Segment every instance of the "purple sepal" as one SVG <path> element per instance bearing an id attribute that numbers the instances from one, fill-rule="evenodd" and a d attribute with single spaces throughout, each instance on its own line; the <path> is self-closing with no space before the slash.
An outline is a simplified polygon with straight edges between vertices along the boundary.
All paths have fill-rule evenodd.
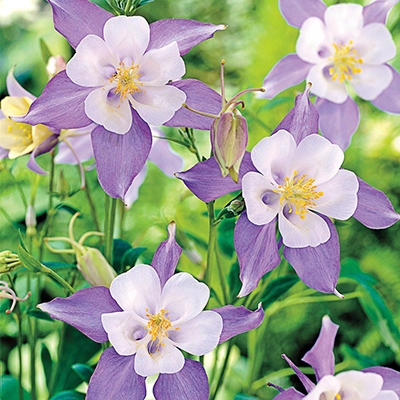
<path id="1" fill-rule="evenodd" d="M 359 108 L 355 102 L 349 96 L 344 103 L 338 104 L 331 102 L 325 99 L 317 98 L 315 106 L 319 114 L 319 124 L 322 135 L 335 144 L 339 145 L 342 150 L 344 150 L 349 146 L 351 137 L 358 127 L 360 118 Z"/>
<path id="2" fill-rule="evenodd" d="M 36 157 L 40 155 L 48 152 L 56 146 L 59 141 L 59 135 L 55 134 L 48 138 L 33 150 L 31 154 L 27 164 L 28 168 L 32 170 L 32 171 L 41 175 L 46 175 L 48 172 L 43 169 L 38 165 L 36 161 Z"/>
<path id="3" fill-rule="evenodd" d="M 193 109 L 211 114 L 218 115 L 221 110 L 221 96 L 215 91 L 202 82 L 194 79 L 187 79 L 170 83 L 170 85 L 174 86 L 186 93 L 186 104 Z M 185 127 L 203 130 L 209 130 L 213 121 L 215 121 L 212 118 L 203 116 L 188 110 L 188 109 L 182 107 L 176 111 L 176 112 L 172 118 L 163 125 L 174 127 Z"/>
<path id="4" fill-rule="evenodd" d="M 262 308 L 262 303 L 260 303 L 256 311 L 251 311 L 243 306 L 237 307 L 230 305 L 225 306 L 221 308 L 212 309 L 222 317 L 223 323 L 223 327 L 220 338 L 219 343 L 220 344 L 239 334 L 252 330 L 260 326 L 264 318 L 264 311 Z"/>
<path id="5" fill-rule="evenodd" d="M 151 130 L 147 123 L 140 118 L 136 111 L 132 109 L 132 124 L 130 130 L 125 134 L 118 134 L 108 131 L 103 126 L 98 126 L 92 131 L 91 136 L 94 156 L 96 161 L 99 182 L 106 193 L 113 198 L 120 198 L 124 200 L 125 195 L 131 185 L 133 180 L 139 173 L 142 169 L 146 161 L 151 148 L 152 140 Z"/>
<path id="6" fill-rule="evenodd" d="M 333 323 L 328 316 L 324 316 L 322 322 L 322 326 L 318 337 L 312 349 L 308 351 L 302 359 L 304 361 L 313 367 L 318 381 L 325 375 L 334 375 L 334 369 L 335 363 L 333 350 L 335 338 L 339 327 L 338 325 Z"/>
<path id="7" fill-rule="evenodd" d="M 88 392 L 87 390 L 86 400 L 113 399 L 117 400 L 119 399 L 142 400 L 146 397 L 146 393 L 145 378 L 135 373 L 134 366 L 134 362 L 135 356 L 121 356 L 115 351 L 113 347 L 109 347 L 103 352 L 96 368 L 89 382 Z"/>
<path id="8" fill-rule="evenodd" d="M 308 393 L 312 391 L 315 387 L 315 384 L 302 372 L 299 369 L 285 354 L 282 354 L 282 358 L 286 359 L 285 360 L 293 370 L 296 374 L 302 383 Z"/>
<path id="9" fill-rule="evenodd" d="M 74 84 L 68 77 L 65 71 L 61 71 L 49 81 L 42 93 L 32 104 L 26 116 L 22 117 L 14 117 L 12 120 L 33 125 L 43 124 L 55 130 L 79 128 L 89 125 L 93 122 L 86 116 L 84 109 L 84 102 L 87 96 L 93 88 L 89 87 L 85 88 Z"/>
<path id="10" fill-rule="evenodd" d="M 302 281 L 308 286 L 320 292 L 327 293 L 334 293 L 340 271 L 340 252 L 338 235 L 335 227 L 331 220 L 327 217 L 320 215 L 326 222 L 330 230 L 330 237 L 328 241 L 316 247 L 295 248 L 285 247 L 283 253 L 285 258 L 292 266 Z"/>
<path id="11" fill-rule="evenodd" d="M 177 42 L 181 57 L 182 56 L 189 52 L 191 48 L 204 41 L 212 37 L 216 31 L 226 29 L 226 25 L 215 25 L 208 23 L 203 23 L 198 21 L 183 19 L 166 19 L 153 22 L 150 26 L 150 41 L 146 51 L 153 49 L 158 49 L 167 45 L 174 41 Z"/>
<path id="12" fill-rule="evenodd" d="M 23 88 L 18 82 L 15 78 L 13 72 L 14 72 L 14 68 L 12 68 L 8 73 L 6 80 L 7 91 L 8 91 L 9 96 L 18 97 L 27 97 L 30 99 L 34 100 L 37 98 Z"/>
<path id="13" fill-rule="evenodd" d="M 206 203 L 216 199 L 224 195 L 237 190 L 241 190 L 241 179 L 247 172 L 256 170 L 251 160 L 251 156 L 249 152 L 245 152 L 239 171 L 239 179 L 238 183 L 235 183 L 230 176 L 222 177 L 219 165 L 213 157 L 203 162 L 198 163 L 193 167 L 187 171 L 176 173 L 175 176 L 183 181 L 188 188 L 200 199 Z"/>
<path id="14" fill-rule="evenodd" d="M 106 21 L 113 16 L 113 15 L 102 8 L 86 0 L 47 0 L 50 4 L 52 8 L 55 29 L 66 38 L 73 48 L 76 48 L 80 41 L 89 34 L 93 34 L 100 37 L 103 37 L 103 28 Z"/>
<path id="15" fill-rule="evenodd" d="M 177 243 L 175 239 L 176 226 L 175 222 L 171 222 L 168 227 L 169 236 L 167 240 L 162 242 L 158 247 L 153 257 L 151 265 L 156 271 L 160 279 L 161 287 L 163 287 L 168 279 L 173 275 L 180 257 L 182 250 L 180 246 Z"/>
<path id="16" fill-rule="evenodd" d="M 101 315 L 105 313 L 119 312 L 123 311 L 111 296 L 108 288 L 100 286 L 80 290 L 67 298 L 57 298 L 48 303 L 44 303 L 37 305 L 41 310 L 49 313 L 52 318 L 60 320 L 68 324 L 73 326 L 94 341 L 100 343 L 108 341 L 108 336 L 103 327 L 101 320 Z"/>
<path id="17" fill-rule="evenodd" d="M 256 225 L 250 222 L 247 217 L 247 213 L 243 211 L 237 222 L 234 233 L 234 244 L 237 254 L 240 267 L 240 279 L 242 283 L 242 287 L 237 297 L 244 297 L 257 287 L 259 280 L 268 272 L 274 269 L 281 262 L 276 239 L 276 218 L 268 224 L 264 225 Z"/>
<path id="18" fill-rule="evenodd" d="M 1 147 L 0 148 L 0 159 L 4 159 L 4 158 L 8 157 L 9 152 L 10 151 Z"/>
<path id="19" fill-rule="evenodd" d="M 297 144 L 298 144 L 307 136 L 311 134 L 318 134 L 318 122 L 319 116 L 315 107 L 310 101 L 308 96 L 311 86 L 307 85 L 306 89 L 303 94 L 298 95 L 295 101 L 295 105 L 284 118 L 272 133 L 273 134 L 282 129 L 290 132 L 295 139 Z"/>
<path id="20" fill-rule="evenodd" d="M 298 28 L 300 28 L 306 19 L 310 17 L 317 17 L 324 21 L 324 14 L 327 7 L 321 0 L 279 0 L 279 7 L 282 14 L 288 24 Z"/>
<path id="21" fill-rule="evenodd" d="M 160 374 L 154 386 L 153 391 L 154 395 L 157 400 L 174 400 L 178 399 L 203 400 L 207 400 L 209 397 L 209 387 L 207 375 L 202 365 L 197 361 L 189 359 L 185 359 L 184 367 L 178 372 L 173 374 Z M 125 399 L 131 397 L 120 397 Z"/>
<path id="22" fill-rule="evenodd" d="M 393 79 L 388 88 L 385 89 L 376 99 L 371 101 L 372 104 L 378 108 L 386 112 L 393 113 L 397 114 L 400 113 L 400 95 L 399 97 L 400 89 L 400 73 L 395 69 L 389 65 L 392 71 L 393 75 Z"/>
<path id="23" fill-rule="evenodd" d="M 387 15 L 392 7 L 397 4 L 399 0 L 377 0 L 367 5 L 363 8 L 364 26 L 371 23 L 375 22 L 385 24 L 386 22 Z"/>
<path id="24" fill-rule="evenodd" d="M 279 394 L 275 397 L 274 396 L 274 400 L 300 400 L 304 398 L 305 396 L 301 393 L 297 391 L 297 390 L 293 388 L 289 388 L 289 389 Z"/>
<path id="25" fill-rule="evenodd" d="M 361 370 L 364 372 L 370 372 L 375 373 L 381 375 L 384 381 L 383 385 L 382 390 L 391 390 L 395 392 L 400 399 L 400 372 L 386 367 L 382 367 L 376 366 L 378 367 L 372 367 Z"/>
<path id="26" fill-rule="evenodd" d="M 357 194 L 358 200 L 357 207 L 353 217 L 367 227 L 373 229 L 384 229 L 389 227 L 400 220 L 400 215 L 396 212 L 387 196 L 381 191 L 371 186 L 358 177 L 359 185 L 359 189 Z"/>
<path id="27" fill-rule="evenodd" d="M 295 54 L 289 54 L 276 63 L 272 69 L 264 79 L 263 84 L 264 92 L 257 95 L 258 98 L 263 98 L 272 99 L 275 95 L 292 86 L 296 85 L 305 80 L 309 71 L 312 66 L 313 65 L 302 60 Z"/>

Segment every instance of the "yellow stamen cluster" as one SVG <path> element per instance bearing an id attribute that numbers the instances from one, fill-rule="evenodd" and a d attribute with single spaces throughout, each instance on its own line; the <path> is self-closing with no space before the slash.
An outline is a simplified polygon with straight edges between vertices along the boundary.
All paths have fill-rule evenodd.
<path id="1" fill-rule="evenodd" d="M 338 394 L 340 393 L 336 394 L 335 399 L 336 400 L 341 400 L 342 398 L 340 394 Z"/>
<path id="2" fill-rule="evenodd" d="M 309 178 L 307 180 L 307 174 L 304 174 L 300 177 L 297 176 L 299 172 L 294 171 L 293 178 L 285 177 L 283 185 L 279 185 L 277 190 L 273 191 L 281 194 L 280 201 L 281 205 L 285 203 L 289 205 L 289 213 L 292 213 L 295 209 L 295 214 L 299 215 L 301 219 L 305 219 L 305 215 L 308 211 L 308 209 L 316 206 L 316 204 L 313 200 L 320 198 L 325 193 L 316 191 L 317 186 L 314 185 L 315 179 Z"/>
<path id="3" fill-rule="evenodd" d="M 125 62 L 120 62 L 116 72 L 113 76 L 109 78 L 109 82 L 116 82 L 117 84 L 115 89 L 115 93 L 120 95 L 121 100 L 126 99 L 128 95 L 141 91 L 138 87 L 143 85 L 139 80 L 141 75 L 139 72 L 139 66 L 133 63 L 129 66 L 125 66 Z"/>
<path id="4" fill-rule="evenodd" d="M 32 135 L 32 127 L 29 125 L 22 123 L 15 123 L 14 121 L 10 121 L 10 125 L 7 126 L 7 131 L 8 133 L 12 133 L 14 129 L 14 127 L 17 127 L 17 129 L 14 136 L 14 141 L 22 141 L 22 144 L 27 145 L 31 144 L 33 140 Z"/>
<path id="5" fill-rule="evenodd" d="M 361 68 L 356 64 L 362 64 L 363 60 L 357 51 L 353 46 L 353 42 L 351 39 L 348 44 L 339 44 L 332 43 L 335 50 L 335 54 L 329 59 L 333 61 L 333 67 L 329 68 L 329 72 L 334 82 L 337 78 L 342 83 L 346 80 L 352 80 L 352 75 L 362 72 Z"/>

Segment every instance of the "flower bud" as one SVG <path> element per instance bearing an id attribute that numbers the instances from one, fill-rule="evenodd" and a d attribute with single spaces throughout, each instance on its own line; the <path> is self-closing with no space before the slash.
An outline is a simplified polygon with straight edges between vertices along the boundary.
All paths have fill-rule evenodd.
<path id="1" fill-rule="evenodd" d="M 244 155 L 248 140 L 248 131 L 246 119 L 241 115 L 237 109 L 232 109 L 234 110 L 222 113 L 220 117 L 214 120 L 211 129 L 211 139 L 213 147 L 214 156 L 220 167 L 223 178 L 229 174 L 235 182 L 238 182 L 238 177 L 240 165 Z"/>
<path id="2" fill-rule="evenodd" d="M 26 228 L 26 233 L 28 236 L 32 236 L 36 235 L 36 227 L 37 223 L 36 218 L 36 214 L 35 209 L 33 205 L 29 204 L 27 208 L 26 216 L 25 217 L 25 221 L 27 229 Z"/>
<path id="3" fill-rule="evenodd" d="M 7 250 L 0 252 L 0 274 L 5 273 L 7 273 L 15 269 L 16 267 L 21 266 L 21 263 L 17 254 L 15 254 L 8 250 Z"/>

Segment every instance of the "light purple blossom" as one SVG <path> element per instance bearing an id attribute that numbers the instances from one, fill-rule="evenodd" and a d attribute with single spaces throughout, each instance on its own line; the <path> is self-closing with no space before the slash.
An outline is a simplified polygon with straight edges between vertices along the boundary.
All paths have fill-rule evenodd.
<path id="1" fill-rule="evenodd" d="M 135 176 L 141 171 L 150 151 L 152 139 L 149 124 L 175 126 L 185 126 L 198 129 L 209 129 L 213 119 L 198 115 L 194 119 L 189 111 L 181 107 L 183 101 L 200 111 L 214 113 L 220 110 L 221 96 L 201 82 L 194 80 L 179 80 L 186 71 L 181 57 L 197 44 L 213 36 L 216 31 L 225 29 L 224 25 L 214 25 L 188 20 L 175 19 L 158 21 L 149 25 L 144 18 L 136 16 L 130 17 L 122 16 L 116 17 L 87 0 L 48 0 L 53 9 L 55 28 L 66 37 L 76 52 L 67 65 L 66 70 L 59 73 L 48 83 L 42 94 L 32 105 L 28 114 L 18 121 L 33 124 L 42 123 L 60 129 L 82 128 L 94 123 L 94 128 L 91 133 L 93 149 L 100 183 L 108 195 L 124 199 Z"/>
<path id="2" fill-rule="evenodd" d="M 209 299 L 209 290 L 206 285 L 197 281 L 186 272 L 173 275 L 182 250 L 175 241 L 175 223 L 169 225 L 169 238 L 160 244 L 153 258 L 151 265 L 137 265 L 127 272 L 117 276 L 111 284 L 110 289 L 103 287 L 95 287 L 81 290 L 66 299 L 57 298 L 48 303 L 39 304 L 40 309 L 49 313 L 53 318 L 61 320 L 75 327 L 96 342 L 105 342 L 109 340 L 113 346 L 104 351 L 89 384 L 87 395 L 88 400 L 103 398 L 127 398 L 135 400 L 143 400 L 146 395 L 145 380 L 147 376 L 159 373 L 153 392 L 157 400 L 167 400 L 177 398 L 188 398 L 196 400 L 207 400 L 209 395 L 208 379 L 204 369 L 199 362 L 184 358 L 179 348 L 192 354 L 201 355 L 210 351 L 217 345 L 236 335 L 258 327 L 262 323 L 264 312 L 260 306 L 254 313 L 243 307 L 227 306 L 212 310 L 202 311 Z"/>
<path id="3" fill-rule="evenodd" d="M 318 113 L 308 98 L 308 88 L 304 94 L 297 96 L 295 106 L 277 127 L 270 138 L 263 139 L 253 150 L 252 154 L 246 152 L 241 165 L 238 184 L 220 176 L 218 164 L 213 158 L 197 164 L 190 170 L 176 174 L 198 198 L 206 202 L 212 201 L 228 193 L 243 189 L 247 210 L 240 215 L 235 228 L 234 241 L 240 267 L 240 278 L 243 284 L 238 296 L 245 296 L 257 287 L 259 280 L 268 272 L 280 264 L 279 248 L 284 244 L 283 255 L 306 285 L 321 292 L 338 294 L 336 287 L 340 271 L 340 251 L 338 235 L 334 224 L 329 217 L 344 219 L 352 216 L 371 229 L 382 229 L 391 226 L 400 219 L 386 195 L 366 183 L 349 171 L 339 169 L 343 159 L 343 153 L 336 145 L 332 145 L 325 139 L 316 135 L 318 131 Z M 315 179 L 321 172 L 327 190 L 323 189 L 324 195 L 319 196 L 319 189 L 313 194 L 314 200 L 308 200 L 304 203 L 285 197 L 285 178 L 292 180 L 307 174 L 304 179 Z M 277 241 L 276 235 L 277 215 L 279 228 L 282 238 Z M 304 220 L 299 217 L 303 211 Z M 293 176 L 297 168 L 297 175 Z"/>
<path id="4" fill-rule="evenodd" d="M 349 83 L 360 98 L 371 101 L 375 106 L 387 112 L 400 113 L 400 103 L 397 95 L 400 82 L 400 74 L 387 63 L 396 55 L 396 47 L 389 31 L 385 25 L 386 15 L 397 0 L 382 1 L 378 0 L 363 8 L 360 4 L 338 4 L 327 7 L 319 0 L 310 0 L 299 2 L 295 0 L 280 0 L 280 10 L 289 24 L 301 29 L 296 46 L 296 54 L 290 54 L 278 62 L 264 80 L 265 93 L 259 94 L 260 98 L 272 98 L 281 91 L 304 80 L 312 83 L 311 92 L 318 97 L 315 104 L 320 115 L 320 129 L 324 136 L 344 150 L 348 147 L 352 134 L 356 131 L 359 121 L 359 111 L 355 102 L 349 97 L 346 87 Z"/>
<path id="5" fill-rule="evenodd" d="M 282 392 L 274 398 L 277 400 L 295 400 L 299 399 L 312 400 L 318 400 L 322 398 L 329 400 L 334 400 L 350 398 L 356 400 L 398 400 L 400 397 L 400 372 L 384 367 L 373 367 L 365 369 L 361 371 L 347 371 L 334 375 L 334 370 L 335 364 L 333 350 L 335 337 L 338 329 L 338 325 L 334 324 L 328 316 L 324 316 L 320 333 L 312 349 L 306 353 L 302 360 L 306 362 L 313 367 L 316 375 L 317 382 L 316 384 L 300 371 L 294 363 L 285 355 L 281 356 L 287 361 L 301 381 L 306 390 L 306 395 L 292 388 L 285 390 L 274 385 L 273 386 Z"/>

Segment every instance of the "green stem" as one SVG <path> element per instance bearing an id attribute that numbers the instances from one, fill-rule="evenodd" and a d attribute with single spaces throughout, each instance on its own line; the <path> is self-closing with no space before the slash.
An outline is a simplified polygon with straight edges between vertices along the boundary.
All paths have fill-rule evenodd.
<path id="1" fill-rule="evenodd" d="M 75 289 L 66 281 L 59 275 L 51 269 L 43 265 L 42 264 L 40 272 L 42 272 L 52 278 L 63 286 L 66 290 L 72 294 L 75 293 Z"/>
<path id="2" fill-rule="evenodd" d="M 207 261 L 205 274 L 204 278 L 204 282 L 211 288 L 212 269 L 214 260 L 215 245 L 216 237 L 216 227 L 214 223 L 215 216 L 214 215 L 214 201 L 210 201 L 212 202 L 207 203 L 208 214 L 209 218 L 209 233 L 208 244 Z"/>
<path id="3" fill-rule="evenodd" d="M 218 244 L 216 240 L 216 236 L 215 234 L 214 241 L 215 239 L 214 250 L 216 259 L 217 269 L 219 274 L 219 278 L 223 296 L 224 304 L 226 306 L 229 302 L 228 289 L 227 289 L 225 276 L 222 267 L 222 265 L 219 252 Z"/>
<path id="4" fill-rule="evenodd" d="M 104 255 L 110 265 L 112 265 L 113 251 L 113 242 L 114 230 L 116 211 L 117 199 L 106 196 L 106 207 L 105 226 L 104 231 L 105 235 L 104 248 Z"/>
<path id="5" fill-rule="evenodd" d="M 85 184 L 84 191 L 88 201 L 92 216 L 95 227 L 97 231 L 100 231 L 100 227 L 97 215 L 95 204 L 92 197 L 90 189 L 88 185 L 88 181 L 85 173 L 84 171 L 85 179 Z"/>
<path id="6" fill-rule="evenodd" d="M 63 351 L 64 342 L 65 340 L 66 326 L 63 322 L 62 327 L 59 336 L 60 337 L 57 352 L 58 356 L 57 361 L 55 368 L 52 369 L 51 373 L 50 382 L 48 386 L 49 394 L 49 398 L 50 396 L 51 398 L 54 393 L 54 389 L 56 384 L 56 380 L 58 376 L 58 373 L 61 367 L 60 362 Z"/>
<path id="7" fill-rule="evenodd" d="M 36 318 L 29 318 L 30 336 L 29 334 L 30 357 L 30 375 L 31 389 L 30 396 L 31 400 L 36 400 L 37 397 L 36 392 L 36 349 L 37 331 Z"/>
<path id="8" fill-rule="evenodd" d="M 19 381 L 18 379 L 19 385 L 19 400 L 23 400 L 23 393 L 22 378 L 23 372 L 22 351 L 23 338 L 22 325 L 22 315 L 19 304 L 18 302 L 15 308 L 15 318 L 17 319 L 18 331 L 17 341 L 18 355 L 18 360 L 19 366 L 18 371 Z"/>
<path id="9" fill-rule="evenodd" d="M 126 15 L 128 14 L 132 4 L 132 0 L 127 0 L 124 11 Z"/>

